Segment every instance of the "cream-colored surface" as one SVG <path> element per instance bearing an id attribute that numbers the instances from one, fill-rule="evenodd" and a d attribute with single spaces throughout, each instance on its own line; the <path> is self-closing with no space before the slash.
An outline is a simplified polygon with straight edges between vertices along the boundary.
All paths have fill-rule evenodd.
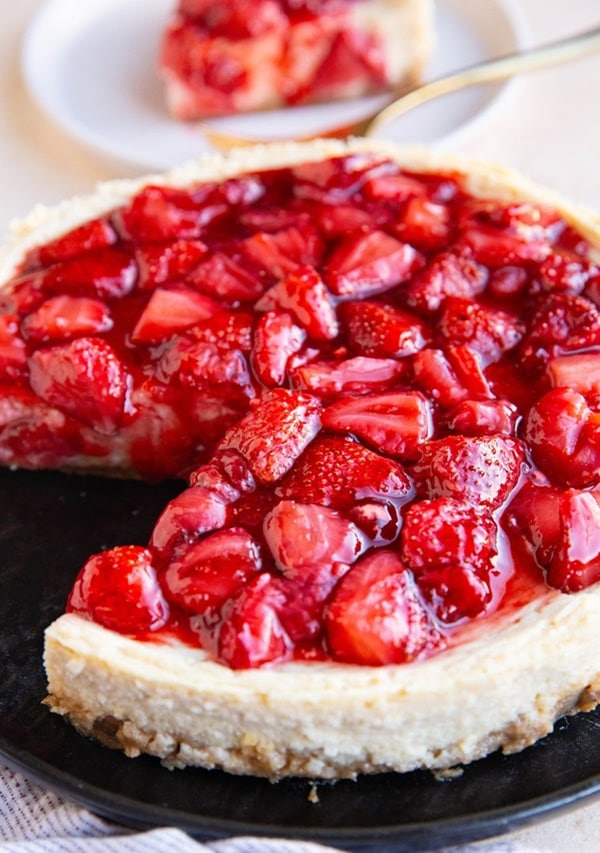
<path id="1" fill-rule="evenodd" d="M 600 80 L 600 55 L 566 67 L 542 72 L 517 83 L 508 99 L 482 122 L 464 132 L 452 146 L 463 153 L 509 163 L 537 179 L 560 190 L 578 202 L 598 207 L 600 200 L 600 170 L 597 165 L 600 142 L 600 113 L 593 106 L 593 94 Z M 25 94 L 18 69 L 19 44 L 26 25 L 43 0 L 22 0 L 3 4 L 3 24 L 0 37 L 0 231 L 17 215 L 25 215 L 37 201 L 51 204 L 72 194 L 89 192 L 96 181 L 136 173 L 136 166 L 101 159 L 59 130 L 38 111 Z M 570 853 L 577 849 L 593 851 L 597 848 L 597 828 L 600 822 L 600 802 L 593 802 L 586 807 L 509 835 L 510 839 L 555 853 Z M 566 5 L 563 0 L 517 0 L 535 43 L 542 43 L 598 24 L 598 0 L 582 0 Z"/>

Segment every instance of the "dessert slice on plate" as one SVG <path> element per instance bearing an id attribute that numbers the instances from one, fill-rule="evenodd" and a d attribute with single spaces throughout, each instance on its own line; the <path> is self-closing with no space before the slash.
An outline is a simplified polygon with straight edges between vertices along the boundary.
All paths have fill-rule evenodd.
<path id="1" fill-rule="evenodd" d="M 502 169 L 426 152 L 359 141 L 261 147 L 206 161 L 152 181 L 108 183 L 92 198 L 37 213 L 18 227 L 3 256 L 4 294 L 0 452 L 7 465 L 124 471 L 148 477 L 188 473 L 188 487 L 163 510 L 148 544 L 121 546 L 91 557 L 76 579 L 64 614 L 46 632 L 49 705 L 83 731 L 132 755 L 145 751 L 175 766 L 194 764 L 277 778 L 291 774 L 327 778 L 466 763 L 499 748 L 518 751 L 548 732 L 558 717 L 598 703 L 600 599 L 600 233 L 596 218 Z"/>
<path id="2" fill-rule="evenodd" d="M 181 0 L 163 36 L 160 58 L 160 70 L 165 82 L 168 106 L 178 119 L 190 119 L 366 95 L 392 88 L 402 90 L 417 83 L 432 46 L 432 0 L 231 0 L 225 3 L 217 0 Z"/>

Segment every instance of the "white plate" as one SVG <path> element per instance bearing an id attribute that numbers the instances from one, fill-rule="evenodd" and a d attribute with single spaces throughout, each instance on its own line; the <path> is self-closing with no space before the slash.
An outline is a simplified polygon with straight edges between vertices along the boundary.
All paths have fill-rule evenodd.
<path id="1" fill-rule="evenodd" d="M 156 72 L 156 59 L 161 32 L 176 0 L 76 0 L 47 0 L 31 23 L 23 45 L 23 72 L 29 91 L 42 108 L 63 128 L 95 150 L 143 168 L 164 169 L 211 150 L 211 145 L 194 125 L 179 123 L 169 117 L 164 104 L 162 86 Z M 518 50 L 523 44 L 523 28 L 517 4 L 512 0 L 437 0 L 438 48 L 425 76 L 430 79 L 484 59 Z M 213 120 L 212 125 L 229 133 L 264 139 L 319 133 L 336 124 L 352 123 L 386 100 L 381 97 Z M 446 140 L 494 105 L 508 84 L 477 88 L 444 98 L 414 112 L 385 129 L 385 137 L 404 142 L 426 142 Z"/>

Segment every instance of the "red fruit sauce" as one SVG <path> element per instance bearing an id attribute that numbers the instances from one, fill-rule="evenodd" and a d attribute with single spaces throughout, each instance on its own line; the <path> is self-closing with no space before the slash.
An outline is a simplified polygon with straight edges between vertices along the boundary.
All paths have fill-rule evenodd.
<path id="1" fill-rule="evenodd" d="M 147 547 L 117 548 L 89 560 L 77 580 L 67 608 L 112 629 L 148 640 L 179 636 L 236 669 L 295 659 L 325 659 L 370 665 L 409 662 L 439 652 L 551 589 L 572 593 L 600 581 L 600 274 L 585 240 L 550 209 L 472 198 L 458 174 L 410 174 L 372 154 L 353 155 L 179 189 L 147 186 L 129 204 L 29 252 L 4 297 L 0 322 L 0 460 L 9 466 L 66 468 L 93 464 L 130 469 L 146 479 L 186 476 L 190 486 L 164 509 Z"/>

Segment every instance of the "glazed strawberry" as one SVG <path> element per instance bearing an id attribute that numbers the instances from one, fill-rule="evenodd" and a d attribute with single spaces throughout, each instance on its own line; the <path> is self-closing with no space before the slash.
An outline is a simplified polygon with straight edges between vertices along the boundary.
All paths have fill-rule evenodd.
<path id="1" fill-rule="evenodd" d="M 521 473 L 524 460 L 524 448 L 520 441 L 502 436 L 476 437 L 453 436 L 428 442 L 421 448 L 421 457 L 412 469 L 419 495 L 432 499 L 440 497 L 449 497 L 468 502 L 479 507 L 497 508 L 505 502 L 517 484 Z"/>
<path id="2" fill-rule="evenodd" d="M 572 252 L 564 251 L 556 251 L 540 264 L 538 272 L 539 280 L 543 288 L 550 292 L 567 292 L 577 294 L 582 292 L 590 280 L 600 277 L 600 268 Z"/>
<path id="3" fill-rule="evenodd" d="M 125 251 L 115 248 L 104 248 L 89 252 L 81 257 L 58 262 L 39 273 L 42 289 L 49 294 L 61 294 L 103 299 L 118 298 L 124 297 L 133 290 L 137 279 L 137 269 L 134 259 Z"/>
<path id="4" fill-rule="evenodd" d="M 29 252 L 26 261 L 28 267 L 49 266 L 58 262 L 72 259 L 94 250 L 108 247 L 117 242 L 117 236 L 114 230 L 106 219 L 100 218 L 82 224 L 56 239 Z"/>
<path id="5" fill-rule="evenodd" d="M 79 573 L 67 603 L 67 612 L 77 613 L 106 627 L 127 634 L 136 634 L 157 630 L 165 623 L 170 613 L 158 582 L 150 551 L 138 546 L 120 546 L 99 554 L 91 558 Z"/>
<path id="6" fill-rule="evenodd" d="M 128 385 L 127 372 L 111 347 L 102 339 L 81 337 L 71 343 L 36 351 L 29 360 L 31 387 L 42 400 L 102 432 L 110 433 L 118 429 L 124 415 Z"/>
<path id="7" fill-rule="evenodd" d="M 483 399 L 494 397 L 483 373 L 477 353 L 470 351 L 468 347 L 455 347 L 446 350 L 429 348 L 421 350 L 413 359 L 413 367 L 415 382 L 421 388 L 433 399 L 446 407 L 453 406 L 470 399 Z"/>
<path id="8" fill-rule="evenodd" d="M 384 232 L 375 230 L 369 233 L 349 237 L 337 248 L 329 259 L 327 265 L 326 281 L 333 293 L 344 298 L 368 297 L 385 292 L 410 278 L 422 263 L 420 254 L 410 245 L 399 241 Z"/>
<path id="9" fill-rule="evenodd" d="M 152 294 L 149 301 L 138 320 L 131 334 L 132 342 L 146 344 L 160 342 L 172 336 L 175 332 L 190 328 L 200 322 L 215 315 L 220 309 L 219 303 L 209 297 L 184 287 L 173 286 L 169 288 L 157 288 Z"/>
<path id="10" fill-rule="evenodd" d="M 559 220 L 557 215 L 548 213 L 539 208 L 527 203 L 503 206 L 493 202 L 477 202 L 469 206 L 463 219 L 463 230 L 459 241 L 477 262 L 493 268 L 530 261 L 541 262 L 551 253 L 550 238 L 550 226 L 555 225 Z"/>
<path id="11" fill-rule="evenodd" d="M 265 572 L 257 576 L 247 584 L 237 597 L 232 600 L 232 604 L 221 624 L 218 642 L 218 656 L 233 669 L 241 669 L 263 665 L 288 659 L 292 653 L 292 642 L 283 626 L 280 614 L 285 611 L 287 602 L 285 593 L 275 578 Z"/>
<path id="12" fill-rule="evenodd" d="M 448 425 L 452 431 L 465 435 L 514 435 L 518 418 L 518 408 L 507 400 L 466 400 L 454 408 L 449 414 Z"/>
<path id="13" fill-rule="evenodd" d="M 424 347 L 429 334 L 428 330 L 418 318 L 411 314 L 386 304 L 365 301 L 361 302 L 356 301 L 341 305 L 341 316 L 348 340 L 353 350 L 361 355 L 379 357 L 402 357 L 413 354 Z"/>
<path id="14" fill-rule="evenodd" d="M 561 531 L 561 523 L 560 500 L 562 493 L 559 489 L 547 486 L 540 486 L 528 481 L 511 502 L 506 512 L 506 523 L 509 528 L 514 528 L 524 535 L 532 550 L 539 564 L 545 568 L 549 565 L 554 555 Z"/>
<path id="15" fill-rule="evenodd" d="M 395 230 L 396 236 L 423 251 L 439 251 L 447 246 L 451 238 L 451 211 L 447 206 L 430 201 L 420 196 L 416 196 L 407 201 Z"/>
<path id="16" fill-rule="evenodd" d="M 245 410 L 247 402 L 255 396 L 247 361 L 244 355 L 238 349 L 220 349 L 217 344 L 200 342 L 189 336 L 178 336 L 172 339 L 156 366 L 155 376 L 162 382 L 168 383 L 171 387 L 175 385 L 198 392 L 208 392 L 226 400 L 237 408 L 242 405 Z M 204 408 L 208 407 L 208 401 L 204 399 Z"/>
<path id="17" fill-rule="evenodd" d="M 329 98 L 352 97 L 362 90 L 367 90 L 384 85 L 386 79 L 383 53 L 379 47 L 376 39 L 366 34 L 346 29 L 335 36 L 322 62 L 315 73 L 309 92 L 309 98 L 323 100 Z M 298 97 L 297 102 L 301 103 L 304 98 Z"/>
<path id="18" fill-rule="evenodd" d="M 283 500 L 264 518 L 264 534 L 266 542 L 280 570 L 287 576 L 293 578 L 312 578 L 315 574 L 321 584 L 330 581 L 331 586 L 363 552 L 367 546 L 366 540 L 353 522 L 343 516 L 339 511 L 326 507 Z"/>
<path id="19" fill-rule="evenodd" d="M 219 450 L 233 449 L 238 451 L 246 460 L 254 476 L 263 483 L 277 482 L 290 468 L 319 431 L 321 406 L 315 398 L 309 395 L 282 389 L 276 389 L 265 394 L 259 405 L 235 426 L 228 430 L 219 446 Z"/>
<path id="20" fill-rule="evenodd" d="M 188 334 L 189 338 L 202 342 L 215 344 L 220 350 L 237 349 L 245 353 L 249 353 L 253 345 L 253 339 L 254 317 L 249 313 L 242 311 L 221 311 L 215 315 L 210 316 L 208 320 L 197 323 Z"/>
<path id="21" fill-rule="evenodd" d="M 413 503 L 405 514 L 401 537 L 401 557 L 417 577 L 431 569 L 465 566 L 473 569 L 489 571 L 492 559 L 496 552 L 497 527 L 492 518 L 480 512 L 472 505 L 453 498 L 444 497 L 433 500 L 426 500 Z"/>
<path id="22" fill-rule="evenodd" d="M 373 501 L 362 501 L 349 510 L 349 516 L 355 523 L 369 538 L 373 547 L 381 547 L 389 544 L 399 537 L 402 522 L 398 508 L 393 502 Z"/>
<path id="23" fill-rule="evenodd" d="M 170 561 L 160 578 L 162 588 L 168 601 L 193 614 L 200 614 L 211 609 L 217 610 L 244 588 L 261 569 L 262 563 L 259 546 L 244 529 L 229 528 L 212 534 L 182 551 L 178 557 Z"/>
<path id="24" fill-rule="evenodd" d="M 392 162 L 383 160 L 371 152 L 362 152 L 340 157 L 299 164 L 291 168 L 294 181 L 294 195 L 304 199 L 309 198 L 328 204 L 335 205 L 353 199 L 358 191 L 376 177 L 397 173 L 398 169 Z"/>
<path id="25" fill-rule="evenodd" d="M 323 413 L 322 422 L 324 427 L 336 431 L 351 433 L 380 451 L 393 457 L 409 461 L 419 457 L 419 446 L 432 436 L 433 430 L 432 410 L 428 400 L 418 392 L 406 391 L 398 391 L 341 400 L 328 407 Z"/>
<path id="26" fill-rule="evenodd" d="M 600 346 L 600 309 L 592 302 L 585 297 L 567 293 L 557 293 L 540 299 L 530 322 L 528 332 L 524 337 L 519 348 L 519 363 L 529 370 L 537 370 L 545 365 L 550 358 L 573 351 Z"/>
<path id="27" fill-rule="evenodd" d="M 411 484 L 403 468 L 400 464 L 370 450 L 350 439 L 338 437 L 324 437 L 316 440 L 305 452 L 291 471 L 276 490 L 277 495 L 284 498 L 342 509 L 349 509 L 358 501 L 373 500 L 404 502 L 411 496 Z"/>
<path id="28" fill-rule="evenodd" d="M 425 313 L 437 311 L 447 297 L 471 298 L 484 291 L 488 278 L 488 270 L 470 258 L 447 253 L 443 253 L 434 257 L 432 261 L 410 281 L 404 291 L 406 303 L 412 308 Z"/>
<path id="29" fill-rule="evenodd" d="M 324 251 L 324 244 L 318 230 L 308 222 L 301 222 L 297 225 L 271 233 L 260 232 L 244 240 L 241 246 L 242 252 L 271 275 L 278 279 L 290 274 L 299 266 L 317 266 L 322 262 Z"/>
<path id="30" fill-rule="evenodd" d="M 513 348 L 521 339 L 523 330 L 522 325 L 515 316 L 498 309 L 492 309 L 476 303 L 471 300 L 455 297 L 445 299 L 438 327 L 446 345 L 458 345 L 465 344 L 482 355 L 486 363 L 497 361 L 503 353 Z"/>
<path id="31" fill-rule="evenodd" d="M 583 394 L 600 394 L 600 352 L 591 352 L 560 356 L 549 361 L 546 370 L 553 387 L 565 387 Z"/>
<path id="32" fill-rule="evenodd" d="M 549 585 L 569 593 L 584 589 L 600 580 L 600 504 L 595 493 L 568 491 L 560 497 L 560 531 L 554 555 L 548 567 L 546 576 Z"/>
<path id="33" fill-rule="evenodd" d="M 493 270 L 489 280 L 489 291 L 495 296 L 500 299 L 509 298 L 519 295 L 526 291 L 530 283 L 530 276 L 527 268 L 516 266 L 504 266 Z"/>
<path id="34" fill-rule="evenodd" d="M 418 579 L 418 587 L 423 597 L 439 621 L 447 626 L 466 619 L 473 619 L 483 614 L 492 598 L 492 593 L 489 582 L 470 566 L 457 564 L 452 566 L 436 567 L 423 573 Z"/>
<path id="35" fill-rule="evenodd" d="M 27 355 L 24 342 L 19 334 L 19 316 L 12 314 L 0 315 L 0 377 L 8 379 L 24 375 L 27 361 Z"/>
<path id="36" fill-rule="evenodd" d="M 313 267 L 298 267 L 267 291 L 255 306 L 258 311 L 280 309 L 289 311 L 311 339 L 319 341 L 334 339 L 338 333 L 338 323 L 333 302 L 321 278 Z"/>
<path id="37" fill-rule="evenodd" d="M 114 324 L 109 309 L 106 304 L 98 300 L 87 297 L 57 296 L 45 301 L 38 309 L 27 316 L 22 325 L 22 333 L 27 339 L 42 343 L 67 340 L 78 336 L 95 335 L 111 330 Z"/>
<path id="38" fill-rule="evenodd" d="M 289 372 L 289 377 L 293 387 L 310 392 L 324 399 L 330 399 L 345 395 L 359 395 L 386 390 L 398 384 L 399 379 L 405 374 L 406 368 L 403 363 L 392 359 L 371 358 L 359 356 L 351 359 L 331 363 L 313 362 L 296 368 L 292 367 Z"/>
<path id="39" fill-rule="evenodd" d="M 292 316 L 288 312 L 272 311 L 267 311 L 260 319 L 257 324 L 254 339 L 254 347 L 252 353 L 252 363 L 258 379 L 267 387 L 275 387 L 283 384 L 286 377 L 288 360 L 290 356 L 300 350 L 306 339 L 306 332 L 294 323 Z"/>
<path id="40" fill-rule="evenodd" d="M 266 285 L 259 275 L 254 275 L 243 266 L 241 262 L 230 257 L 222 252 L 215 252 L 210 258 L 200 263 L 188 277 L 187 282 L 202 293 L 232 302 L 237 300 L 244 301 L 252 301 L 262 294 Z"/>
<path id="41" fill-rule="evenodd" d="M 335 660 L 372 666 L 406 663 L 443 646 L 441 635 L 420 600 L 411 576 L 398 556 L 390 552 L 381 552 L 365 558 L 356 564 L 341 581 L 326 611 L 325 620 L 328 649 Z"/>
<path id="42" fill-rule="evenodd" d="M 114 219 L 117 229 L 123 238 L 145 243 L 163 243 L 169 240 L 194 240 L 201 236 L 203 228 L 213 220 L 226 214 L 227 210 L 225 203 L 210 203 L 211 185 L 204 185 L 196 191 L 180 190 L 175 188 L 148 185 L 135 196 L 130 205 L 118 212 Z"/>
<path id="43" fill-rule="evenodd" d="M 384 174 L 370 178 L 365 184 L 364 189 L 365 195 L 375 200 L 400 204 L 414 198 L 424 196 L 427 190 L 422 182 L 406 174 Z"/>
<path id="44" fill-rule="evenodd" d="M 145 290 L 152 289 L 161 284 L 186 278 L 190 272 L 196 268 L 207 252 L 207 246 L 199 240 L 177 240 L 171 243 L 142 245 L 136 252 L 136 260 L 138 267 L 138 288 Z"/>
<path id="45" fill-rule="evenodd" d="M 227 503 L 239 495 L 220 491 L 200 485 L 194 485 L 169 502 L 156 523 L 150 541 L 151 546 L 163 560 L 169 560 L 175 555 L 183 553 L 205 533 L 221 528 L 225 525 L 227 517 Z"/>

